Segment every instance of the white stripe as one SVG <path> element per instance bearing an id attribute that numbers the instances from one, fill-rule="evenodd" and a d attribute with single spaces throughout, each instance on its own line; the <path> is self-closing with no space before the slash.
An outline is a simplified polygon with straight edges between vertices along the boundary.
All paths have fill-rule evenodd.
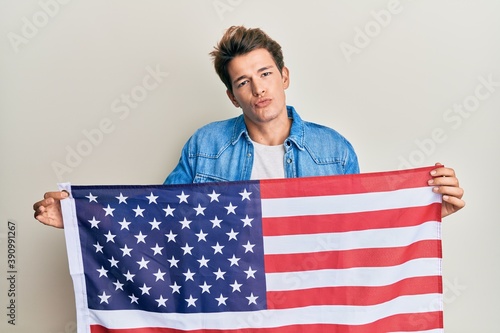
<path id="1" fill-rule="evenodd" d="M 312 306 L 308 307 L 278 310 L 266 310 L 251 312 L 231 312 L 195 314 L 151 313 L 143 311 L 130 310 L 116 311 L 110 311 L 90 310 L 93 323 L 116 329 L 125 328 L 156 327 L 167 327 L 182 330 L 213 329 L 263 328 L 284 326 L 297 324 L 334 324 L 357 325 L 367 324 L 392 315 L 404 313 L 418 313 L 425 312 L 437 302 L 440 296 L 439 294 L 425 294 L 427 295 L 402 296 L 385 303 L 371 306 Z"/>
<path id="2" fill-rule="evenodd" d="M 75 201 L 72 197 L 71 186 L 69 183 L 58 184 L 60 190 L 65 190 L 70 194 L 69 198 L 65 199 L 61 201 L 61 208 L 64 225 L 64 230 L 68 257 L 69 269 L 73 281 L 75 296 L 75 302 L 77 310 L 77 333 L 90 333 L 88 307 L 83 264 L 77 218 L 76 213 Z"/>
<path id="3" fill-rule="evenodd" d="M 328 251 L 374 248 L 399 247 L 406 246 L 422 240 L 440 240 L 440 222 L 430 221 L 417 226 L 394 228 L 388 228 L 346 232 L 299 235 L 273 236 L 263 236 L 264 254 L 281 254 L 308 253 Z"/>
<path id="4" fill-rule="evenodd" d="M 312 271 L 276 273 L 266 273 L 266 286 L 268 291 L 284 291 L 335 286 L 384 286 L 392 284 L 406 278 L 426 276 L 437 276 L 441 275 L 441 258 L 422 258 L 409 261 L 400 265 L 385 267 L 367 267 L 343 269 L 328 269 Z"/>
<path id="5" fill-rule="evenodd" d="M 374 211 L 410 207 L 425 206 L 432 203 L 441 202 L 441 195 L 432 192 L 432 187 L 427 187 L 406 189 L 384 192 L 375 192 L 356 194 L 304 197 L 265 199 L 261 200 L 263 218 L 276 217 L 318 215 L 331 214 L 350 213 L 368 211 Z"/>

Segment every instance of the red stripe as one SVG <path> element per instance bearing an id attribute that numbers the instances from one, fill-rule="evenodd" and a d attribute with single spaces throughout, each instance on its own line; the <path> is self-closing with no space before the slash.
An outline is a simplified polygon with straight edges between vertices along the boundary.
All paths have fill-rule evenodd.
<path id="1" fill-rule="evenodd" d="M 437 167 L 426 167 L 414 169 L 385 172 L 379 172 L 350 175 L 320 176 L 322 177 L 306 177 L 289 179 L 285 182 L 281 179 L 269 179 L 260 181 L 261 198 L 274 198 L 297 197 L 329 195 L 350 194 L 373 192 L 391 191 L 400 189 L 422 187 L 428 186 L 427 180 L 431 178 L 430 171 Z"/>
<path id="2" fill-rule="evenodd" d="M 404 295 L 412 295 L 441 293 L 441 276 L 426 276 L 424 277 L 417 277 L 407 278 L 390 285 L 370 287 L 366 286 L 350 286 L 332 287 L 316 288 L 287 291 L 267 291 L 267 305 L 268 309 L 279 309 L 294 308 L 319 305 L 367 306 L 383 303 Z"/>
<path id="3" fill-rule="evenodd" d="M 400 265 L 413 259 L 422 258 L 442 258 L 441 251 L 441 244 L 440 240 L 421 240 L 406 246 L 398 247 L 376 248 L 357 249 L 306 253 L 265 255 L 264 258 L 265 269 L 266 273 L 309 271 L 325 269 L 344 269 L 356 267 L 383 267 Z"/>
<path id="4" fill-rule="evenodd" d="M 224 329 L 225 330 L 210 329 L 190 330 L 192 331 L 164 328 L 119 329 L 107 329 L 98 325 L 91 325 L 91 333 L 181 333 L 185 332 L 196 333 L 296 333 L 381 333 L 393 331 L 403 331 L 410 332 L 443 328 L 443 315 L 441 311 L 429 312 L 418 313 L 400 314 L 381 319 L 375 322 L 363 325 L 316 324 L 306 325 L 295 325 L 271 328 Z"/>
<path id="5" fill-rule="evenodd" d="M 281 217 L 275 218 L 264 218 L 262 221 L 263 235 L 266 236 L 306 234 L 353 231 L 362 230 L 414 226 L 421 224 L 424 221 L 431 221 L 436 220 L 436 216 L 440 216 L 441 207 L 441 203 L 435 203 L 428 206 L 365 212 L 328 215 L 304 216 Z"/>

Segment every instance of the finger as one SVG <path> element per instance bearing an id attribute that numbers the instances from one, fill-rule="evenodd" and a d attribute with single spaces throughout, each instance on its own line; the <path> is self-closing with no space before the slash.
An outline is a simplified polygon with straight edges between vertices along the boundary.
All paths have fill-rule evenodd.
<path id="1" fill-rule="evenodd" d="M 430 179 L 428 182 L 429 185 L 440 186 L 446 186 L 455 187 L 459 187 L 459 182 L 457 178 L 455 177 L 435 177 L 437 178 Z"/>
<path id="2" fill-rule="evenodd" d="M 456 210 L 458 210 L 464 207 L 465 207 L 465 201 L 458 197 L 446 195 L 443 195 L 443 201 L 449 204 L 454 206 Z"/>
<path id="3" fill-rule="evenodd" d="M 443 194 L 441 195 L 446 196 L 455 197 L 460 199 L 463 197 L 464 191 L 462 188 L 458 187 L 443 186 L 439 186 L 432 189 L 436 193 Z"/>
<path id="4" fill-rule="evenodd" d="M 439 167 L 437 168 L 432 170 L 430 173 L 432 177 L 455 177 L 455 173 L 454 169 L 445 167 Z"/>
<path id="5" fill-rule="evenodd" d="M 69 194 L 67 191 L 63 190 L 64 191 L 47 192 L 43 195 L 45 199 L 49 198 L 53 198 L 57 200 L 61 200 L 66 198 L 70 195 Z"/>

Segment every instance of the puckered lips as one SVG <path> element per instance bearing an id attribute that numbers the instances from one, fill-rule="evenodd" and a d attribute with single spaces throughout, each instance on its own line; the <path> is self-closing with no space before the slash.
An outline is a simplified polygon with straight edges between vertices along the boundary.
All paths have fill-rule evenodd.
<path id="1" fill-rule="evenodd" d="M 267 107 L 270 103 L 271 105 L 272 99 L 268 98 L 260 98 L 253 104 L 258 108 L 262 108 Z"/>

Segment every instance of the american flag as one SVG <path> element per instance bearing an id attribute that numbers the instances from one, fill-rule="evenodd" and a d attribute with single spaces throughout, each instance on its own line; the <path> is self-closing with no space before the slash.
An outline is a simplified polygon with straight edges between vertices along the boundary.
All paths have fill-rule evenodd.
<path id="1" fill-rule="evenodd" d="M 72 195 L 62 203 L 69 262 L 76 296 L 78 332 L 155 333 L 188 332 L 226 333 L 233 332 L 338 332 L 423 332 L 432 333 L 443 332 L 440 213 L 441 199 L 427 184 L 431 167 L 406 170 L 350 175 L 237 182 L 173 185 L 115 186 L 75 186 L 60 184 Z"/>

